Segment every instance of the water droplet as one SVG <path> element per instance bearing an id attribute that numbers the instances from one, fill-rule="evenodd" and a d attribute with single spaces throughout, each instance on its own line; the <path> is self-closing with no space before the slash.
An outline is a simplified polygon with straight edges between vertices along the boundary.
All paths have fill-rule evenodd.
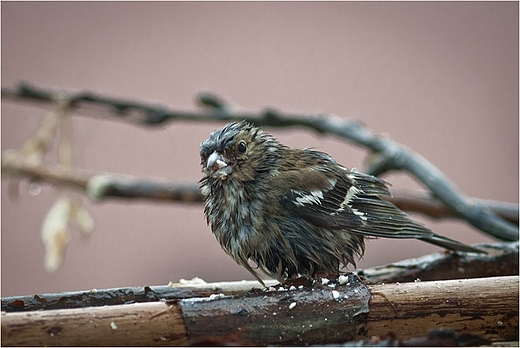
<path id="1" fill-rule="evenodd" d="M 31 182 L 28 188 L 28 194 L 32 196 L 36 196 L 40 194 L 41 192 L 41 186 L 39 183 L 35 182 Z"/>

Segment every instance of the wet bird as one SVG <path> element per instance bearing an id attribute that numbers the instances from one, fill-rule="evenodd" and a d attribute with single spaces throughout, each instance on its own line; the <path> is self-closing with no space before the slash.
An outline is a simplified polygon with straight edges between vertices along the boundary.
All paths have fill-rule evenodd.
<path id="1" fill-rule="evenodd" d="M 280 281 L 294 276 L 314 277 L 318 271 L 337 275 L 340 269 L 356 262 L 364 253 L 364 239 L 370 237 L 413 238 L 453 250 L 467 252 L 477 252 L 481 251 L 452 239 L 436 234 L 424 226 L 411 220 L 409 216 L 390 202 L 380 197 L 390 195 L 386 182 L 376 177 L 342 166 L 326 153 L 310 149 L 293 149 L 283 145 L 273 137 L 252 124 L 244 121 L 231 123 L 213 132 L 200 146 L 201 165 L 204 176 L 199 183 L 204 198 L 206 219 L 223 250 L 264 284 L 255 269 L 259 270 Z"/>

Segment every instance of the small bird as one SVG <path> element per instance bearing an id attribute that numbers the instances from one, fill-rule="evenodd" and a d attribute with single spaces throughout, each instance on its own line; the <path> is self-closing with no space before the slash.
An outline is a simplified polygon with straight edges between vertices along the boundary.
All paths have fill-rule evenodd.
<path id="1" fill-rule="evenodd" d="M 208 139 L 201 143 L 200 153 L 203 176 L 199 183 L 205 204 L 204 210 L 208 224 L 224 251 L 262 283 L 256 268 L 281 282 L 285 279 L 298 276 L 312 278 L 319 272 L 338 275 L 340 269 L 356 262 L 364 253 L 364 239 L 368 237 L 415 238 L 449 249 L 467 252 L 481 252 L 480 250 L 440 235 L 413 221 L 393 204 L 380 197 L 390 195 L 386 182 L 374 176 L 351 170 L 339 164 L 329 154 L 311 149 L 293 149 L 283 145 L 274 138 L 249 122 L 244 121 L 231 123 L 211 133 Z"/>

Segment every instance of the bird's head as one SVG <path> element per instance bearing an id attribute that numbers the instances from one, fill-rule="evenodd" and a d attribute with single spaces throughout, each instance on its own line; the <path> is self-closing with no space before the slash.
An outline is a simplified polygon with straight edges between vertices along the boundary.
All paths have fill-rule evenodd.
<path id="1" fill-rule="evenodd" d="M 231 178 L 241 181 L 247 181 L 254 180 L 257 174 L 271 170 L 284 146 L 280 144 L 271 136 L 265 133 L 259 128 L 248 122 L 244 121 L 230 123 L 222 128 L 211 133 L 209 138 L 200 144 L 200 153 L 202 170 L 206 178 L 214 178 L 224 181 Z"/>

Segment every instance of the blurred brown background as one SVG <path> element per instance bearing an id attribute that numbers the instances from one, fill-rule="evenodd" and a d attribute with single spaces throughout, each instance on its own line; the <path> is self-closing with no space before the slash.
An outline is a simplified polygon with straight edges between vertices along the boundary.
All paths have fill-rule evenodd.
<path id="1" fill-rule="evenodd" d="M 270 105 L 294 112 L 326 112 L 364 121 L 375 133 L 385 133 L 434 162 L 466 195 L 518 203 L 518 2 L 322 3 L 138 3 L 66 3 L 1 2 L 2 86 L 12 86 L 23 80 L 41 86 L 91 90 L 110 95 L 153 101 L 187 110 L 195 110 L 194 97 L 201 90 L 211 90 L 251 111 Z M 83 198 L 96 221 L 96 229 L 89 240 L 75 233 L 68 249 L 63 267 L 53 274 L 45 273 L 39 230 L 43 218 L 59 192 L 46 184 L 38 196 L 30 196 L 26 180 L 21 182 L 19 199 L 10 199 L 6 192 L 8 177 L 2 177 L 1 266 L 2 296 L 126 286 L 158 285 L 198 276 L 208 281 L 252 279 L 248 272 L 234 263 L 220 248 L 206 224 L 201 205 L 131 203 L 114 200 L 95 204 Z M 168 179 L 180 183 L 194 183 L 201 177 L 198 153 L 199 143 L 222 124 L 176 123 L 157 129 L 147 129 L 119 122 L 74 116 L 74 161 L 78 168 Z M 283 142 L 294 147 L 312 147 L 328 152 L 345 166 L 363 168 L 366 151 L 330 137 L 321 137 L 307 131 L 267 129 Z M 44 112 L 39 108 L 2 101 L 2 150 L 17 146 L 38 128 Z M 357 267 L 373 266 L 441 250 L 425 243 L 414 241 L 372 240 Z M 462 222 L 446 221 L 438 222 L 416 217 L 437 232 L 468 243 L 486 242 L 491 240 Z M 421 187 L 405 175 L 392 174 L 384 177 L 399 189 Z"/>

